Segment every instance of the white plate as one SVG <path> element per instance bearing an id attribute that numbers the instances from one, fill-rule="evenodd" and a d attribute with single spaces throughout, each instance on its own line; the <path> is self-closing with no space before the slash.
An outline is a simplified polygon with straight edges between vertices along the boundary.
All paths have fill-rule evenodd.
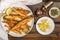
<path id="1" fill-rule="evenodd" d="M 42 0 L 29 0 L 27 1 L 21 1 L 23 4 L 28 5 L 34 5 L 42 2 Z"/>
<path id="2" fill-rule="evenodd" d="M 52 18 L 56 18 L 59 17 L 60 13 L 60 12 L 59 8 L 55 7 L 53 7 L 49 10 L 49 14 Z M 54 16 L 51 15 L 51 10 L 53 9 L 57 9 L 58 13 L 58 15 Z"/>
<path id="3" fill-rule="evenodd" d="M 6 1 L 11 3 L 12 2 L 19 1 L 24 4 L 27 5 L 34 5 L 42 2 L 42 0 L 6 0 Z"/>
<path id="4" fill-rule="evenodd" d="M 48 17 L 43 17 L 39 19 L 36 24 L 36 28 L 39 33 L 43 35 L 47 35 L 52 33 L 55 27 L 54 21 L 50 18 Z M 44 20 L 42 19 L 47 19 L 51 26 L 50 25 L 50 29 L 49 29 L 45 32 L 41 31 L 38 25 L 39 22 L 40 24 L 41 20 Z"/>
<path id="5" fill-rule="evenodd" d="M 6 3 L 1 6 L 2 11 L 1 9 L 1 11 L 4 12 L 6 8 L 11 6 L 12 7 L 21 7 L 25 9 L 30 11 L 30 14 L 28 15 L 33 15 L 32 11 L 26 6 L 19 2 L 15 3 L 11 3 L 7 4 Z M 9 32 L 10 35 L 16 37 L 22 37 L 26 35 L 27 34 L 17 34 L 13 32 Z M 2 15 L 1 20 L 1 24 L 4 29 L 4 30 L 8 30 L 8 28 L 3 25 L 7 25 L 6 24 L 2 22 L 3 21 L 3 17 Z M 30 32 L 32 28 L 34 23 L 34 19 L 32 20 L 28 23 L 27 23 L 30 27 L 31 25 Z"/>

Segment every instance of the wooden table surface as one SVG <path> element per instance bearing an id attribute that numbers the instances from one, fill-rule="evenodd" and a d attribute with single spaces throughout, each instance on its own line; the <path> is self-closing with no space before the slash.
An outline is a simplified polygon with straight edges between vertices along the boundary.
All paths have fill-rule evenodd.
<path id="1" fill-rule="evenodd" d="M 34 15 L 35 17 L 35 21 L 34 26 L 30 33 L 29 34 L 25 36 L 20 38 L 21 37 L 17 38 L 13 37 L 9 35 L 9 40 L 60 40 L 60 16 L 57 18 L 53 19 L 55 23 L 55 28 L 53 32 L 49 35 L 44 36 L 44 35 L 39 34 L 36 30 L 35 25 L 38 18 L 38 17 Z M 30 5 L 28 6 L 32 11 L 35 15 L 36 8 L 37 9 L 38 7 L 42 8 L 41 7 L 44 2 L 34 5 Z M 53 0 L 55 1 L 53 6 L 58 6 L 56 7 L 60 8 L 60 1 L 59 3 L 60 0 Z M 47 14 L 43 16 L 48 16 L 49 18 L 49 15 L 47 15 L 48 13 L 47 11 Z M 48 2 L 46 0 L 43 1 Z"/>

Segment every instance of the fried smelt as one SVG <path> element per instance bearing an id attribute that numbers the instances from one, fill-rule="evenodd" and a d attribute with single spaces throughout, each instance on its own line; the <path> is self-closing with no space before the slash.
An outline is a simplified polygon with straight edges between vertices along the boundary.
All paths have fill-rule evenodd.
<path id="1" fill-rule="evenodd" d="M 4 20 L 3 22 L 11 22 L 15 24 L 19 22 L 15 21 L 11 20 L 13 21 L 5 19 Z"/>
<path id="2" fill-rule="evenodd" d="M 17 16 L 22 20 L 26 18 L 27 18 L 27 16 L 23 17 L 18 15 L 10 14 L 10 16 Z"/>
<path id="3" fill-rule="evenodd" d="M 21 16 L 24 17 L 26 16 L 22 13 L 18 11 L 14 8 L 13 7 L 14 12 L 17 12 L 15 13 Z"/>
<path id="4" fill-rule="evenodd" d="M 17 8 L 13 7 L 12 10 L 11 14 L 18 15 L 25 17 L 26 15 L 30 13 L 31 12 L 22 8 Z"/>
<path id="5" fill-rule="evenodd" d="M 4 16 L 4 18 L 10 20 L 21 21 L 21 18 L 17 16 L 13 16 L 9 15 L 10 16 Z"/>
<path id="6" fill-rule="evenodd" d="M 15 24 L 11 21 L 9 21 L 5 19 L 4 20 L 3 22 L 7 24 L 9 25 L 7 26 L 13 27 L 14 25 Z"/>
<path id="7" fill-rule="evenodd" d="M 17 31 L 17 33 L 22 33 L 23 31 L 26 35 L 29 31 L 30 26 L 26 25 L 23 25 L 15 29 L 10 30 L 10 31 L 14 31 L 12 32 Z"/>
<path id="8" fill-rule="evenodd" d="M 14 30 L 6 30 L 8 33 L 12 31 L 13 32 L 18 33 L 16 34 L 21 34 L 22 32 L 23 31 L 18 28 Z"/>
<path id="9" fill-rule="evenodd" d="M 17 25 L 17 21 L 11 21 L 6 19 L 5 18 L 3 22 L 7 24 L 9 26 L 5 26 L 9 29 L 10 29 L 14 27 L 15 25 L 16 23 Z"/>
<path id="10" fill-rule="evenodd" d="M 31 12 L 27 10 L 19 7 L 12 7 L 15 9 L 25 15 L 29 14 Z"/>
<path id="11" fill-rule="evenodd" d="M 17 24 L 13 29 L 14 29 L 21 26 L 21 25 L 25 25 L 26 24 L 33 19 L 33 17 L 29 17 L 29 18 L 22 21 Z"/>
<path id="12" fill-rule="evenodd" d="M 29 17 L 29 18 L 24 20 L 20 22 L 14 27 L 10 30 L 15 30 L 19 29 L 19 30 L 23 29 L 21 30 L 29 30 L 29 29 L 26 25 L 29 21 L 33 19 L 33 17 Z M 21 28 L 21 29 L 20 29 L 20 28 Z"/>

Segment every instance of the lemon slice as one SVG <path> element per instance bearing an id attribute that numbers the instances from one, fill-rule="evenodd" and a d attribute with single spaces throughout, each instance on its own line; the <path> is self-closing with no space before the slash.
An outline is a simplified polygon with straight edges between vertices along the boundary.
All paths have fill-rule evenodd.
<path id="1" fill-rule="evenodd" d="M 11 13 L 12 9 L 13 8 L 9 7 L 7 8 L 5 13 L 7 14 L 5 15 L 9 15 Z"/>

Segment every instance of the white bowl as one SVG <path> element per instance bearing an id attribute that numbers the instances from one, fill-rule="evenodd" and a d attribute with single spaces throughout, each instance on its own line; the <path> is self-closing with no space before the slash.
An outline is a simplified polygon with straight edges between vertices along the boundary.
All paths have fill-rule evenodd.
<path id="1" fill-rule="evenodd" d="M 53 7 L 49 10 L 49 14 L 52 18 L 56 18 L 59 17 L 60 13 L 60 12 L 59 8 L 55 7 Z M 58 15 L 54 16 L 51 15 L 51 10 L 53 9 L 57 9 L 58 13 Z"/>
<path id="2" fill-rule="evenodd" d="M 36 28 L 39 33 L 43 35 L 47 35 L 52 33 L 55 27 L 54 21 L 50 18 L 48 17 L 43 17 L 39 19 L 38 20 L 36 24 Z M 44 32 L 41 30 L 40 29 L 38 25 L 39 22 L 40 24 L 41 20 L 44 20 L 42 19 L 47 19 L 50 24 L 50 28 L 45 32 Z M 43 23 L 43 25 L 44 25 L 44 24 Z"/>

